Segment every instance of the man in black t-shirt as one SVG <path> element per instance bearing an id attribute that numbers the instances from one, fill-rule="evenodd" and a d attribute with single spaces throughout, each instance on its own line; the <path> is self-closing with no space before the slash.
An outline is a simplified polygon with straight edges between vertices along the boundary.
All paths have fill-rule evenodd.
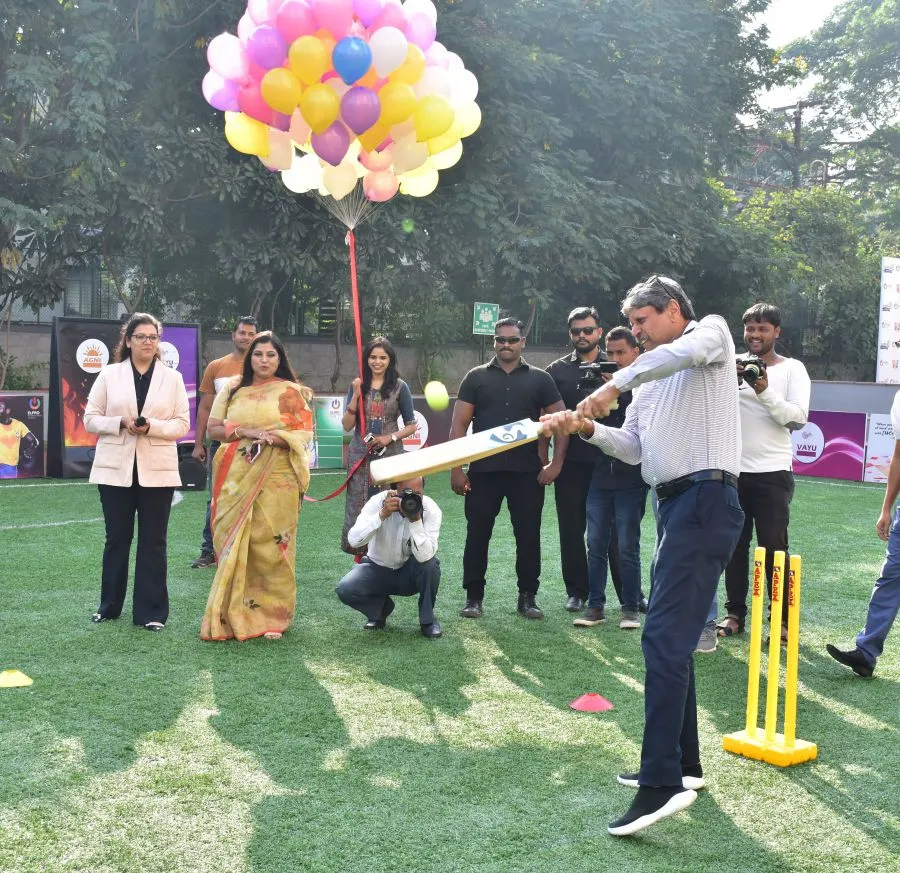
<path id="1" fill-rule="evenodd" d="M 542 466 L 535 442 L 471 463 L 467 476 L 461 467 L 451 469 L 451 485 L 455 493 L 465 496 L 467 534 L 463 563 L 463 584 L 468 598 L 460 616 L 476 619 L 482 615 L 489 545 L 495 520 L 505 497 L 516 542 L 516 573 L 519 593 L 517 610 L 526 618 L 539 619 L 544 615 L 535 601 L 540 575 L 540 528 L 545 486 L 552 482 L 554 473 Z M 450 436 L 451 440 L 464 436 L 470 423 L 475 433 L 527 418 L 537 420 L 542 413 L 564 410 L 565 406 L 554 381 L 546 372 L 528 365 L 521 356 L 525 343 L 522 323 L 513 318 L 506 318 L 495 323 L 495 355 L 488 363 L 470 370 L 462 380 L 454 408 Z"/>

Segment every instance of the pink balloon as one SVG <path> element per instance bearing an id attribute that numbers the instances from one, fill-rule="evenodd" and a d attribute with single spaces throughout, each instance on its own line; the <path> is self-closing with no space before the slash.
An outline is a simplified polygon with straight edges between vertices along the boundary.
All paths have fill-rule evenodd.
<path id="1" fill-rule="evenodd" d="M 393 161 L 391 153 L 390 146 L 380 151 L 369 151 L 361 150 L 358 159 L 360 164 L 367 169 L 376 173 L 389 169 Z"/>
<path id="2" fill-rule="evenodd" d="M 289 129 L 292 140 L 300 145 L 305 144 L 309 138 L 312 130 L 303 118 L 299 109 L 294 111 L 290 121 Z"/>
<path id="3" fill-rule="evenodd" d="M 289 131 L 291 124 L 291 116 L 278 112 L 273 112 L 273 117 L 269 124 L 269 126 L 284 132 Z"/>
<path id="4" fill-rule="evenodd" d="M 276 20 L 276 25 L 279 31 L 289 45 L 302 36 L 314 34 L 318 27 L 313 11 L 305 0 L 285 0 L 278 10 Z"/>
<path id="5" fill-rule="evenodd" d="M 426 61 L 429 65 L 437 66 L 447 70 L 449 63 L 449 52 L 442 43 L 435 41 L 425 53 Z"/>
<path id="6" fill-rule="evenodd" d="M 248 60 L 240 41 L 236 36 L 224 32 L 214 38 L 209 44 L 207 51 L 207 58 L 211 69 L 226 79 L 239 80 L 248 74 Z"/>
<path id="7" fill-rule="evenodd" d="M 223 78 L 217 73 L 211 70 L 205 75 L 202 84 L 203 96 L 212 107 L 221 111 L 238 111 L 239 107 L 237 99 L 238 89 L 237 83 Z"/>
<path id="8" fill-rule="evenodd" d="M 310 5 L 320 26 L 328 31 L 338 40 L 346 36 L 353 22 L 353 9 L 352 0 L 311 0 Z"/>
<path id="9" fill-rule="evenodd" d="M 248 66 L 248 77 L 251 82 L 260 83 L 268 70 L 254 63 L 250 62 Z"/>
<path id="10" fill-rule="evenodd" d="M 321 134 L 313 134 L 311 138 L 311 145 L 315 152 L 320 158 L 333 166 L 338 166 L 346 155 L 350 145 L 350 134 L 343 123 L 336 121 Z"/>
<path id="11" fill-rule="evenodd" d="M 237 28 L 237 33 L 240 40 L 245 43 L 249 38 L 249 37 L 257 25 L 253 20 L 248 13 L 245 13 L 239 21 Z"/>
<path id="12" fill-rule="evenodd" d="M 377 95 L 371 90 L 362 86 L 352 88 L 344 94 L 341 100 L 341 116 L 348 127 L 356 134 L 362 134 L 377 122 L 381 111 L 380 101 Z"/>
<path id="13" fill-rule="evenodd" d="M 394 197 L 399 189 L 399 181 L 393 173 L 387 170 L 368 174 L 363 178 L 363 188 L 366 198 L 374 202 L 385 202 Z"/>
<path id="14" fill-rule="evenodd" d="M 416 13 L 410 18 L 405 30 L 405 34 L 409 42 L 414 43 L 425 52 L 435 43 L 436 27 L 429 17 L 422 13 Z"/>
<path id="15" fill-rule="evenodd" d="M 388 0 L 384 4 L 381 13 L 370 28 L 370 32 L 374 32 L 384 27 L 389 26 L 395 27 L 403 33 L 407 25 L 407 20 L 402 8 L 399 3 L 394 0 Z"/>
<path id="16" fill-rule="evenodd" d="M 247 10 L 247 14 L 257 26 L 273 22 L 276 16 L 276 11 L 282 0 L 248 0 Z"/>
<path id="17" fill-rule="evenodd" d="M 353 0 L 353 11 L 355 15 L 366 29 L 377 19 L 382 10 L 382 0 Z"/>
<path id="18" fill-rule="evenodd" d="M 258 84 L 254 83 L 239 87 L 237 95 L 238 107 L 244 114 L 264 123 L 275 126 L 274 121 L 277 114 L 263 99 Z"/>

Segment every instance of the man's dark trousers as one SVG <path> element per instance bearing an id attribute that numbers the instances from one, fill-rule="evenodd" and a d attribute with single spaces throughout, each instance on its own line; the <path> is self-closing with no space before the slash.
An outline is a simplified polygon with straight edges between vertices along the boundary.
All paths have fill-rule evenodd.
<path id="1" fill-rule="evenodd" d="M 213 484 L 213 459 L 220 445 L 219 441 L 211 441 L 207 454 L 208 482 L 208 499 L 207 503 L 205 524 L 202 536 L 201 551 L 202 554 L 214 554 L 213 539 L 211 525 L 211 504 Z"/>
<path id="2" fill-rule="evenodd" d="M 693 663 L 693 652 L 706 622 L 710 604 L 720 576 L 732 553 L 743 525 L 743 515 L 735 488 L 722 482 L 705 481 L 695 484 L 682 494 L 659 502 L 655 575 L 649 611 L 645 622 L 642 641 L 646 672 L 645 687 L 645 721 L 639 782 L 643 786 L 681 787 L 682 765 L 689 766 L 700 762 Z"/>
<path id="3" fill-rule="evenodd" d="M 488 560 L 488 550 L 495 521 L 505 497 L 516 542 L 516 574 L 520 593 L 535 594 L 538 590 L 541 565 L 540 539 L 541 533 L 541 518 L 545 489 L 537 482 L 538 470 L 525 472 L 504 471 L 468 474 L 471 489 L 465 498 L 465 513 L 467 521 L 467 535 L 463 561 L 463 585 L 470 599 L 483 599 Z"/>
<path id="4" fill-rule="evenodd" d="M 586 519 L 586 502 L 595 462 L 570 461 L 566 459 L 563 463 L 562 469 L 554 484 L 554 494 L 558 518 L 561 568 L 564 582 L 568 596 L 588 600 L 588 569 L 585 544 Z"/>
<path id="5" fill-rule="evenodd" d="M 336 588 L 337 595 L 343 603 L 363 613 L 372 622 L 381 618 L 388 596 L 419 596 L 419 623 L 426 626 L 435 622 L 433 609 L 440 581 L 440 564 L 436 557 L 423 563 L 411 556 L 402 567 L 394 569 L 376 564 L 369 557 L 364 557 L 343 578 Z"/>
<path id="6" fill-rule="evenodd" d="M 735 616 L 743 626 L 746 616 L 749 585 L 749 552 L 755 522 L 757 544 L 766 549 L 766 567 L 767 587 L 770 598 L 773 564 L 775 551 L 785 551 L 787 566 L 789 510 L 794 491 L 794 477 L 791 471 L 774 471 L 761 473 L 741 473 L 738 482 L 738 493 L 741 506 L 745 514 L 745 521 L 733 555 L 725 570 L 726 602 L 725 607 L 728 614 Z M 787 618 L 786 613 L 783 617 L 786 624 Z"/>

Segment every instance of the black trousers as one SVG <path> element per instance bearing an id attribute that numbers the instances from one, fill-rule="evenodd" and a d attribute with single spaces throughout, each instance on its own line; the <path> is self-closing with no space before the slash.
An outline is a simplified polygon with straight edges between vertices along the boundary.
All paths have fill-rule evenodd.
<path id="1" fill-rule="evenodd" d="M 586 502 L 594 467 L 594 462 L 570 462 L 567 458 L 554 484 L 554 494 L 559 528 L 560 558 L 563 579 L 568 596 L 588 600 L 588 575 L 585 539 L 587 517 L 586 512 Z"/>
<path id="2" fill-rule="evenodd" d="M 336 589 L 337 596 L 342 602 L 364 614 L 371 622 L 380 619 L 389 596 L 412 596 L 417 594 L 419 598 L 419 620 L 421 625 L 431 625 L 435 620 L 433 610 L 440 582 L 440 564 L 436 557 L 422 563 L 412 557 L 400 568 L 394 569 L 376 564 L 369 557 L 363 557 L 342 579 Z"/>
<path id="3" fill-rule="evenodd" d="M 166 580 L 167 570 L 167 527 L 174 488 L 153 488 L 140 486 L 136 473 L 131 487 L 98 485 L 105 520 L 106 540 L 103 556 L 101 601 L 97 611 L 106 618 L 118 618 L 123 609 L 127 590 L 131 546 L 134 535 L 135 512 L 138 520 L 138 540 L 134 581 L 132 616 L 134 624 L 143 625 L 149 622 L 166 622 L 169 610 Z"/>
<path id="4" fill-rule="evenodd" d="M 467 521 L 467 534 L 463 562 L 463 586 L 471 599 L 483 599 L 485 587 L 489 545 L 495 521 L 505 497 L 516 543 L 516 576 L 520 593 L 536 593 L 538 589 L 541 564 L 540 540 L 541 532 L 541 519 L 545 490 L 537 481 L 538 472 L 500 472 L 468 473 L 471 489 L 465 498 L 465 513 Z"/>
<path id="5" fill-rule="evenodd" d="M 750 547 L 755 523 L 757 545 L 766 548 L 766 566 L 767 588 L 770 598 L 774 552 L 778 550 L 788 551 L 789 508 L 794 491 L 794 477 L 791 471 L 774 471 L 762 473 L 741 473 L 738 482 L 738 495 L 745 519 L 736 547 L 725 570 L 726 604 L 727 613 L 736 616 L 741 625 L 745 623 L 750 577 Z M 786 612 L 783 617 L 786 623 L 787 619 Z"/>

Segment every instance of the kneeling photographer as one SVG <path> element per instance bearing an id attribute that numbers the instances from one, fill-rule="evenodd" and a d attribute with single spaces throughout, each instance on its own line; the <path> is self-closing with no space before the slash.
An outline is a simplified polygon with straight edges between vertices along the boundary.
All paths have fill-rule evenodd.
<path id="1" fill-rule="evenodd" d="M 375 494 L 367 501 L 346 537 L 353 548 L 368 545 L 367 555 L 346 574 L 335 589 L 339 600 L 366 615 L 365 630 L 381 630 L 396 606 L 391 596 L 419 596 L 419 617 L 422 634 L 428 638 L 439 638 L 442 631 L 432 612 L 440 580 L 440 566 L 436 555 L 442 515 L 436 503 L 424 494 L 424 479 L 418 477 L 395 484 L 391 490 Z"/>

